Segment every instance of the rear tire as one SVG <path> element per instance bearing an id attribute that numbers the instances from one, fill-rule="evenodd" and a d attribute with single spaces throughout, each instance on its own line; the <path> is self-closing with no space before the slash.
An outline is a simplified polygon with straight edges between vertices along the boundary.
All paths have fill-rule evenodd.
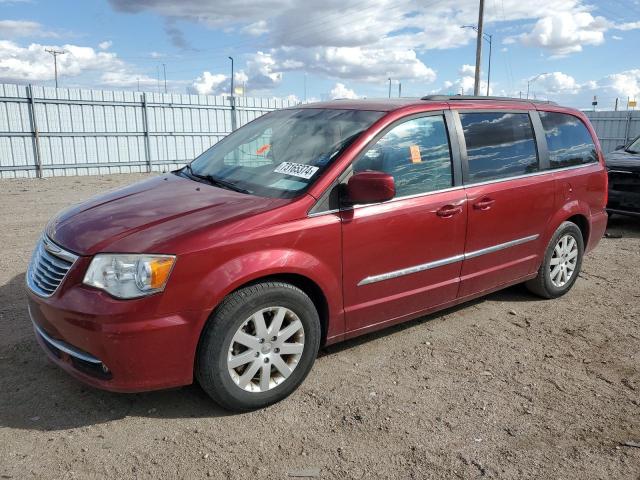
<path id="1" fill-rule="evenodd" d="M 564 295 L 573 287 L 580 273 L 584 251 L 584 242 L 581 230 L 577 225 L 571 222 L 563 222 L 553 235 L 547 247 L 543 261 L 536 278 L 526 282 L 526 286 L 532 293 L 547 299 L 557 298 Z"/>
<path id="2" fill-rule="evenodd" d="M 196 377 L 203 389 L 220 405 L 226 409 L 236 411 L 247 411 L 262 408 L 286 398 L 301 384 L 311 369 L 318 352 L 321 336 L 320 320 L 313 302 L 302 290 L 290 284 L 279 282 L 264 282 L 243 288 L 229 295 L 215 311 L 204 329 L 197 352 Z"/>

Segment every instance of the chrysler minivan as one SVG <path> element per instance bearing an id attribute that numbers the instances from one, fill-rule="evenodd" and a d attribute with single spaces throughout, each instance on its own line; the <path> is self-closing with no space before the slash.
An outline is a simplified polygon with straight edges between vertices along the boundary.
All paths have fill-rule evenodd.
<path id="1" fill-rule="evenodd" d="M 132 392 L 181 386 L 197 381 L 216 402 L 228 409 L 247 410 L 264 407 L 288 396 L 301 384 L 311 368 L 320 347 L 425 315 L 524 282 L 532 292 L 548 300 L 566 294 L 578 279 L 584 254 L 596 247 L 607 225 L 607 174 L 599 143 L 589 121 L 581 112 L 551 104 L 504 98 L 430 96 L 419 99 L 337 101 L 304 105 L 269 113 L 236 130 L 183 168 L 99 196 L 60 213 L 50 221 L 36 247 L 26 275 L 29 310 L 38 341 L 53 362 L 88 384 L 111 391 Z"/>

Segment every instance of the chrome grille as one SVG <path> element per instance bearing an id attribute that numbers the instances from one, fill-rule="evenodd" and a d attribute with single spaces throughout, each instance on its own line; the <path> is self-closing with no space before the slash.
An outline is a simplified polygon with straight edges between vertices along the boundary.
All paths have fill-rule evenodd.
<path id="1" fill-rule="evenodd" d="M 53 295 L 64 279 L 71 267 L 78 258 L 76 255 L 63 249 L 54 243 L 48 237 L 43 236 L 36 247 L 33 254 L 26 276 L 28 286 L 36 294 L 43 297 L 49 297 Z"/>

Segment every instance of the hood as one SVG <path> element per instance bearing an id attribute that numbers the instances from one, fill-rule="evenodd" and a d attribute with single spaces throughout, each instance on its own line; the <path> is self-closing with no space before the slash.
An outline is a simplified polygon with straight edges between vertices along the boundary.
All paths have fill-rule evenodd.
<path id="1" fill-rule="evenodd" d="M 606 165 L 609 169 L 614 168 L 636 172 L 640 172 L 640 154 L 634 154 L 627 152 L 624 150 L 620 150 L 613 152 L 606 155 Z"/>
<path id="2" fill-rule="evenodd" d="M 142 181 L 96 197 L 63 211 L 48 224 L 46 232 L 56 243 L 80 255 L 91 255 L 99 252 L 154 253 L 177 253 L 175 242 L 185 235 L 197 230 L 227 223 L 275 208 L 288 200 L 266 198 L 234 192 L 169 174 Z"/>

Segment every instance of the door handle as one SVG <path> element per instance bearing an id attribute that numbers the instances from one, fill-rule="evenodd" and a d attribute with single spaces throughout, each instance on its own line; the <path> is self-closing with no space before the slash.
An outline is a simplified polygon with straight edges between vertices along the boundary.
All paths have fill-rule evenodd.
<path id="1" fill-rule="evenodd" d="M 488 210 L 492 207 L 495 202 L 496 201 L 488 197 L 484 197 L 483 199 L 473 205 L 474 209 L 479 210 Z"/>
<path id="2" fill-rule="evenodd" d="M 445 218 L 449 218 L 454 216 L 454 215 L 462 213 L 463 210 L 461 206 L 449 205 L 447 205 L 442 207 L 435 213 L 440 217 Z"/>

